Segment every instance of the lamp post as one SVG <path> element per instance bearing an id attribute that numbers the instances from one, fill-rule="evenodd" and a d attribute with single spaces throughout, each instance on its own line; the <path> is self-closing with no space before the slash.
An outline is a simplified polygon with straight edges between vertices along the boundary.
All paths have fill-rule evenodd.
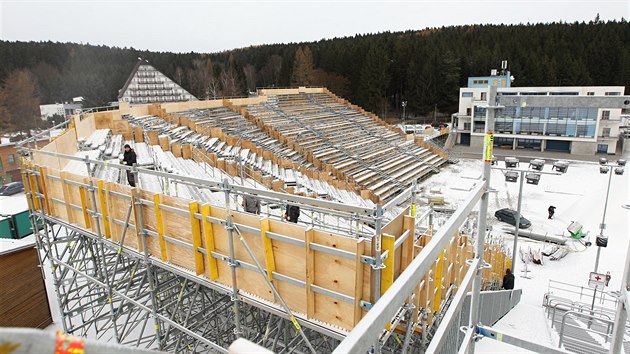
<path id="1" fill-rule="evenodd" d="M 606 227 L 605 221 L 610 190 L 613 172 L 619 175 L 623 175 L 624 169 L 625 161 L 621 160 L 616 164 L 608 164 L 608 161 L 604 158 L 600 158 L 600 173 L 605 173 L 609 174 L 605 203 L 603 212 L 602 221 L 599 226 L 600 228 L 600 232 L 596 239 L 597 251 L 594 270 L 597 274 L 601 250 L 603 247 L 607 247 L 607 236 L 604 236 L 604 231 Z M 593 311 L 597 292 L 597 286 L 594 289 L 591 308 L 591 312 Z"/>
<path id="2" fill-rule="evenodd" d="M 512 274 L 515 274 L 516 264 L 516 254 L 520 225 L 523 188 L 524 181 L 527 180 L 528 184 L 532 184 L 537 185 L 541 175 L 560 175 L 560 172 L 546 172 L 542 171 L 542 165 L 540 165 L 540 169 L 532 170 L 517 170 L 513 168 L 502 168 L 494 167 L 491 169 L 505 171 L 504 174 L 507 182 L 515 182 L 520 176 L 517 209 L 517 213 L 515 222 L 515 226 L 512 257 Z"/>
<path id="3" fill-rule="evenodd" d="M 405 124 L 406 118 L 406 111 L 407 101 L 402 101 L 402 107 L 403 111 L 402 114 L 402 118 L 403 124 Z"/>

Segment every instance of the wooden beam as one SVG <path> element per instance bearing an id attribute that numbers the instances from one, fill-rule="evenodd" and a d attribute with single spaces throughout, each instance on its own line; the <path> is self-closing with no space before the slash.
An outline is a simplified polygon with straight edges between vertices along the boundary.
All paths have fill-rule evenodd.
<path id="1" fill-rule="evenodd" d="M 109 221 L 109 215 L 106 200 L 104 188 L 104 180 L 98 180 L 97 185 L 97 190 L 98 196 L 100 203 L 101 213 L 101 217 L 104 227 L 104 232 L 106 239 L 111 238 L 111 233 Z"/>
<path id="2" fill-rule="evenodd" d="M 366 243 L 364 239 L 360 239 L 356 244 L 355 259 L 355 282 L 354 305 L 354 324 L 356 325 L 361 319 L 363 315 L 363 309 L 360 304 L 363 296 L 363 274 L 364 276 L 363 264 L 361 258 L 364 253 Z"/>
<path id="3" fill-rule="evenodd" d="M 211 222 L 206 219 L 211 213 L 211 208 L 209 204 L 205 204 L 201 206 L 202 216 L 202 221 L 204 238 L 205 242 L 205 246 L 207 253 L 206 258 L 209 272 L 209 276 L 211 280 L 216 280 L 219 275 L 217 261 L 213 256 L 212 258 L 211 252 L 215 251 L 215 242 L 214 237 L 213 226 Z"/>
<path id="4" fill-rule="evenodd" d="M 275 259 L 274 257 L 272 240 L 267 237 L 267 233 L 270 229 L 269 218 L 264 218 L 260 220 L 261 238 L 262 236 L 263 245 L 265 253 L 265 257 L 267 269 L 267 276 L 270 281 L 273 281 L 273 273 L 276 269 L 275 264 Z"/>
<path id="5" fill-rule="evenodd" d="M 156 216 L 157 228 L 158 238 L 160 247 L 161 257 L 162 261 L 168 261 L 168 254 L 166 244 L 164 237 L 164 228 L 162 210 L 161 212 L 162 194 L 154 194 L 154 208 Z"/>
<path id="6" fill-rule="evenodd" d="M 314 231 L 311 227 L 305 231 L 306 269 L 306 291 L 307 313 L 307 318 L 311 319 L 314 315 L 315 311 L 315 295 L 311 287 L 313 284 L 315 276 L 314 271 L 315 271 L 314 254 L 314 250 L 311 249 L 310 245 L 313 241 L 314 235 Z"/>
<path id="7" fill-rule="evenodd" d="M 41 190 L 41 192 L 43 195 L 44 204 L 46 212 L 50 215 L 51 213 L 51 203 L 49 199 L 47 188 L 46 179 L 45 177 L 47 173 L 46 172 L 46 167 L 39 167 L 39 171 L 40 173 L 39 178 Z"/>
<path id="8" fill-rule="evenodd" d="M 68 173 L 64 171 L 63 170 L 60 174 L 63 194 L 69 224 L 70 223 L 75 223 L 74 216 L 72 212 L 72 208 L 70 206 L 70 195 L 69 188 L 68 190 L 69 185 L 66 181 L 66 180 Z"/>
<path id="9" fill-rule="evenodd" d="M 204 273 L 203 254 L 198 250 L 201 246 L 201 232 L 199 220 L 195 218 L 195 214 L 199 211 L 199 203 L 194 201 L 189 203 L 190 221 L 192 234 L 192 238 L 195 258 L 195 270 L 197 275 Z"/>
<path id="10" fill-rule="evenodd" d="M 385 266 L 381 273 L 381 295 L 385 293 L 389 287 L 393 284 L 394 278 L 395 251 L 395 237 L 387 234 L 383 234 L 381 240 L 382 238 L 382 248 L 383 252 L 389 251 L 387 259 L 383 262 Z"/>
<path id="11" fill-rule="evenodd" d="M 82 212 L 86 228 L 89 229 L 91 228 L 90 217 L 88 212 L 86 188 L 80 185 L 79 190 Z M 84 181 L 82 182 L 85 182 L 85 178 Z"/>
<path id="12" fill-rule="evenodd" d="M 434 285 L 435 293 L 434 291 L 433 307 L 433 311 L 435 312 L 439 311 L 440 306 L 441 302 L 442 289 L 443 285 L 443 277 L 444 255 L 444 251 L 442 251 L 437 259 L 437 263 L 435 267 Z"/>

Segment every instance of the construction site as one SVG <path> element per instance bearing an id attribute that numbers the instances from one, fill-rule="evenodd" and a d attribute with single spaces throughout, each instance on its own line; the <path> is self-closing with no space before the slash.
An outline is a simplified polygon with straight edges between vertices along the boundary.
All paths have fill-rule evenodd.
<path id="1" fill-rule="evenodd" d="M 291 89 L 262 89 L 248 98 L 162 103 L 132 104 L 121 102 L 118 109 L 81 112 L 59 127 L 65 131 L 42 149 L 31 148 L 29 139 L 22 143 L 22 170 L 42 266 L 50 269 L 65 334 L 152 350 L 168 352 L 225 352 L 240 337 L 275 352 L 323 352 L 450 353 L 471 340 L 459 327 L 467 325 L 481 299 L 464 304 L 467 292 L 476 286 L 483 290 L 498 289 L 506 267 L 511 267 L 511 257 L 501 244 L 471 237 L 484 224 L 473 211 L 485 191 L 483 183 L 470 188 L 468 202 L 455 210 L 438 209 L 443 199 L 421 183 L 446 165 L 457 161 L 440 145 L 422 136 L 409 135 L 323 88 L 300 87 Z M 138 157 L 133 167 L 120 164 L 123 145 L 130 145 Z M 512 294 L 494 317 L 492 324 L 519 300 Z M 259 200 L 259 212 L 244 211 L 245 198 Z M 288 207 L 300 210 L 297 222 L 284 221 Z M 446 141 L 454 137 L 446 130 L 434 134 Z"/>

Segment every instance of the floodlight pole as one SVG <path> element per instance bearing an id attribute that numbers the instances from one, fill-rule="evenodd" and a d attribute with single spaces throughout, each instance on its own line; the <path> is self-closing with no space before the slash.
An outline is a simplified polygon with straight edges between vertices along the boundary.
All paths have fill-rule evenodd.
<path id="1" fill-rule="evenodd" d="M 609 177 L 605 202 L 603 214 L 602 221 L 600 225 L 600 233 L 597 239 L 604 239 L 604 235 L 603 235 L 605 227 L 606 227 L 605 222 L 608 200 L 609 200 L 609 195 L 612 177 L 614 169 L 611 165 L 605 165 L 609 167 L 608 173 Z M 596 260 L 595 261 L 594 272 L 597 273 L 602 246 L 599 246 L 599 242 L 596 242 L 597 246 Z M 591 314 L 593 313 L 594 309 L 595 300 L 597 295 L 597 287 L 595 287 L 593 293 L 591 308 Z"/>
<path id="2" fill-rule="evenodd" d="M 491 172 L 493 141 L 493 135 L 496 109 L 499 108 L 496 103 L 497 86 L 489 86 L 488 93 L 488 104 L 486 114 L 484 144 L 482 155 L 484 192 L 481 198 L 479 210 L 477 235 L 475 253 L 475 258 L 479 260 L 479 265 L 473 280 L 472 289 L 470 318 L 468 331 L 476 332 L 477 325 L 479 324 L 480 312 L 480 296 L 482 277 L 482 272 L 484 264 L 483 258 L 484 254 L 485 238 L 487 231 L 487 221 L 489 198 L 489 191 Z M 468 354 L 474 354 L 475 342 L 473 339 L 468 347 Z"/>
<path id="3" fill-rule="evenodd" d="M 515 222 L 515 230 L 513 243 L 512 262 L 512 274 L 516 274 L 515 272 L 517 261 L 517 257 L 516 253 L 520 226 L 521 212 L 522 201 L 523 189 L 523 185 L 525 177 L 525 171 L 520 171 L 520 181 L 518 197 L 517 208 L 517 214 Z M 514 278 L 514 284 L 516 279 L 516 275 Z M 524 275 L 527 276 L 527 274 Z"/>

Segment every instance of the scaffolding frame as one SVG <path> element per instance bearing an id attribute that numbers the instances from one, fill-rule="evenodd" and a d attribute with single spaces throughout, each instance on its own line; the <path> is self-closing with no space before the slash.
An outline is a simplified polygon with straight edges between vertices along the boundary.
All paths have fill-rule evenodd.
<path id="1" fill-rule="evenodd" d="M 139 230 L 144 244 L 144 252 L 131 249 L 123 245 L 125 236 L 129 234 L 130 220 L 133 206 L 140 207 L 145 203 L 140 197 L 130 198 L 125 220 L 116 221 L 124 227 L 122 239 L 118 242 L 105 238 L 99 222 L 104 214 L 89 210 L 88 217 L 96 227 L 95 233 L 48 214 L 42 183 L 42 170 L 30 168 L 23 160 L 22 171 L 25 184 L 36 187 L 26 190 L 31 210 L 31 220 L 42 267 L 50 268 L 58 305 L 61 311 L 61 325 L 65 333 L 144 348 L 178 352 L 209 352 L 226 353 L 230 343 L 241 337 L 278 352 L 331 352 L 347 334 L 343 330 L 293 316 L 288 308 L 267 303 L 240 293 L 238 287 L 230 288 L 197 276 L 192 272 L 160 261 L 146 254 L 146 238 L 149 230 Z M 383 208 L 380 204 L 373 210 L 288 194 L 261 190 L 230 184 L 226 180 L 220 183 L 134 167 L 115 166 L 121 170 L 130 170 L 137 178 L 140 173 L 152 174 L 225 192 L 227 210 L 231 207 L 231 199 L 236 195 L 252 194 L 281 203 L 294 203 L 314 212 L 331 214 L 357 222 L 369 223 L 375 227 L 374 242 L 377 252 L 374 257 L 362 256 L 378 275 L 388 254 L 380 252 L 380 229 L 384 221 Z M 417 334 L 410 330 L 402 334 L 389 330 L 380 349 L 387 353 L 419 345 L 423 341 L 410 339 Z M 42 154 L 85 163 L 88 171 L 93 171 L 92 167 L 106 162 L 20 147 L 27 155 Z M 91 200 L 95 205 L 97 189 L 90 178 L 89 183 L 71 182 L 91 194 Z M 414 190 L 410 188 L 386 205 L 392 208 L 414 195 Z M 240 234 L 238 226 L 228 217 L 224 224 L 232 239 Z M 410 317 L 412 306 L 403 307 L 394 320 L 397 325 Z M 234 268 L 241 265 L 231 253 Z M 372 286 L 380 289 L 380 281 Z M 265 274 L 258 263 L 260 272 L 264 278 Z"/>

